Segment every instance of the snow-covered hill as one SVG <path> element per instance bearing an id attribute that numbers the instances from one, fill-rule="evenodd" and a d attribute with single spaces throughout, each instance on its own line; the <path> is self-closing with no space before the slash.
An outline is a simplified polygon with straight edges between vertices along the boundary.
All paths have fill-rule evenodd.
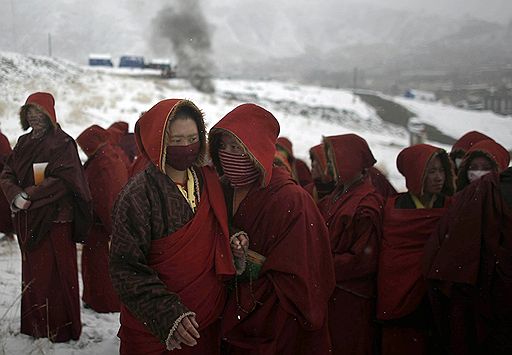
<path id="1" fill-rule="evenodd" d="M 204 112 L 209 128 L 237 105 L 244 102 L 253 102 L 263 106 L 272 112 L 280 122 L 282 135 L 289 137 L 293 143 L 296 155 L 308 161 L 308 149 L 321 142 L 322 136 L 355 132 L 367 140 L 381 167 L 388 171 L 391 182 L 399 189 L 403 188 L 404 182 L 394 166 L 397 153 L 408 144 L 408 134 L 404 128 L 382 121 L 373 108 L 367 105 L 348 91 L 287 83 L 265 81 L 215 80 L 216 92 L 212 94 L 201 93 L 192 88 L 187 81 L 174 79 L 166 80 L 153 77 L 123 75 L 116 71 L 111 72 L 99 71 L 77 66 L 68 61 L 43 57 L 32 57 L 0 52 L 0 127 L 14 145 L 17 138 L 22 132 L 18 120 L 18 110 L 30 93 L 37 91 L 50 91 L 55 95 L 57 117 L 63 129 L 75 137 L 90 125 L 95 123 L 105 127 L 118 120 L 128 121 L 131 129 L 141 113 L 163 98 L 187 98 L 193 100 Z M 44 353 L 49 354 L 116 354 L 118 344 L 116 334 L 119 325 L 117 315 L 100 315 L 82 308 L 83 334 L 79 341 L 62 344 L 53 344 L 44 339 L 34 340 L 19 333 L 20 258 L 16 243 L 0 243 L 0 354 Z M 495 138 L 508 149 L 512 149 L 512 117 L 505 118 L 489 113 L 475 113 L 433 104 L 426 104 L 396 99 L 418 115 L 419 119 L 434 126 L 444 133 L 456 137 L 469 130 L 479 130 Z"/>

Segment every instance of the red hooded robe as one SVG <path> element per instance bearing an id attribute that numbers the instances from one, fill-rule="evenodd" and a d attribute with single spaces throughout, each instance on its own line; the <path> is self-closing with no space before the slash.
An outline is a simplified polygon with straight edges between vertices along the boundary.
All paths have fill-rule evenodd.
<path id="1" fill-rule="evenodd" d="M 332 253 L 336 275 L 336 288 L 329 302 L 329 325 L 333 348 L 333 354 L 372 354 L 375 345 L 374 312 L 378 248 L 381 232 L 381 214 L 383 203 L 382 197 L 377 192 L 367 176 L 363 176 L 350 186 L 344 187 L 343 181 L 353 181 L 355 177 L 374 164 L 375 160 L 365 140 L 354 134 L 347 134 L 338 136 L 324 137 L 325 148 L 332 153 L 334 171 L 336 175 L 337 186 L 332 193 L 319 202 L 319 206 L 329 229 Z"/>
<path id="2" fill-rule="evenodd" d="M 512 352 L 512 261 L 512 207 L 506 203 L 503 195 L 510 192 L 510 169 L 507 169 L 508 190 L 502 190 L 498 173 L 492 172 L 470 184 L 455 196 L 455 201 L 443 218 L 431 237 L 425 248 L 424 272 L 426 277 L 431 283 L 433 308 L 436 322 L 449 352 L 459 354 L 508 354 Z M 492 141 L 482 141 L 467 152 L 465 160 L 477 152 L 483 152 L 497 164 L 498 171 L 505 170 L 509 160 L 508 152 Z"/>
<path id="3" fill-rule="evenodd" d="M 16 212 L 14 222 L 22 255 L 22 278 L 24 287 L 21 305 L 21 332 L 36 337 L 48 337 L 51 341 L 61 342 L 79 338 L 81 329 L 76 247 L 74 241 L 83 241 L 89 229 L 92 217 L 91 196 L 77 151 L 75 141 L 58 127 L 54 107 L 55 101 L 51 94 L 38 92 L 29 96 L 25 105 L 33 105 L 45 113 L 50 120 L 51 126 L 44 136 L 33 139 L 30 133 L 20 137 L 12 153 L 7 160 L 0 180 L 0 184 L 9 202 L 13 201 L 18 194 L 24 191 L 28 194 L 31 204 L 28 209 Z M 44 180 L 38 185 L 34 185 L 33 163 L 48 162 L 44 175 Z M 25 127 L 29 127 L 22 107 L 21 123 Z"/>
<path id="4" fill-rule="evenodd" d="M 310 169 L 305 162 L 299 159 L 295 158 L 293 151 L 292 144 L 290 140 L 285 137 L 280 137 L 276 139 L 276 144 L 287 152 L 289 158 L 289 162 L 292 168 L 292 175 L 300 185 L 304 187 L 309 184 L 313 182 L 311 175 Z"/>
<path id="5" fill-rule="evenodd" d="M 399 322 L 385 322 L 382 335 L 382 354 L 424 354 L 427 349 L 427 320 L 418 309 L 426 299 L 427 286 L 422 274 L 422 268 L 423 248 L 432 232 L 437 226 L 441 217 L 445 214 L 450 200 L 445 198 L 442 208 L 426 208 L 422 209 L 410 208 L 405 209 L 396 207 L 397 200 L 407 195 L 407 193 L 392 197 L 387 200 L 383 221 L 383 232 L 379 263 L 377 309 L 377 319 L 386 321 L 403 319 L 417 311 L 422 315 L 417 315 L 406 321 Z M 443 195 L 451 195 L 454 191 L 452 165 L 445 151 L 439 148 L 425 144 L 418 144 L 402 150 L 397 159 L 397 169 L 405 176 L 408 192 L 416 196 L 422 196 L 427 165 L 434 156 L 439 156 L 445 168 L 445 182 L 442 191 Z M 427 317 L 431 314 L 428 309 Z"/>
<path id="6" fill-rule="evenodd" d="M 210 150 L 213 161 L 222 175 L 222 170 L 220 166 L 216 141 L 223 132 L 229 132 L 241 141 L 262 173 L 260 184 L 252 189 L 241 203 L 232 220 L 233 226 L 246 232 L 250 240 L 250 249 L 266 257 L 258 278 L 250 282 L 240 283 L 229 297 L 222 323 L 223 338 L 230 344 L 230 354 L 329 354 L 329 340 L 326 321 L 327 302 L 334 285 L 334 277 L 328 242 L 328 234 L 321 216 L 310 196 L 294 181 L 284 169 L 272 166 L 275 150 L 275 141 L 279 131 L 278 123 L 271 113 L 254 104 L 245 104 L 233 109 L 210 130 Z"/>
<path id="7" fill-rule="evenodd" d="M 124 164 L 108 142 L 108 132 L 95 124 L 80 134 L 77 138 L 78 144 L 89 158 L 84 167 L 85 172 L 89 185 L 92 197 L 94 214 L 94 224 L 88 236 L 82 251 L 82 260 L 83 302 L 98 312 L 118 312 L 120 308 L 119 298 L 113 289 L 108 270 L 108 260 L 110 237 L 112 230 L 112 222 L 111 213 L 118 194 L 126 183 L 128 179 L 128 173 Z"/>

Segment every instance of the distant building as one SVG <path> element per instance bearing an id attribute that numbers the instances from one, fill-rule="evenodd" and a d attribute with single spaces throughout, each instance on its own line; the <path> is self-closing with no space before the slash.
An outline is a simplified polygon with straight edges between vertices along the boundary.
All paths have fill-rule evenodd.
<path id="1" fill-rule="evenodd" d="M 88 62 L 89 66 L 113 67 L 113 64 L 111 56 L 107 54 L 90 54 L 89 57 Z"/>
<path id="2" fill-rule="evenodd" d="M 122 68 L 136 68 L 143 69 L 145 66 L 144 61 L 144 57 L 140 56 L 125 55 L 120 57 L 119 67 Z"/>
<path id="3" fill-rule="evenodd" d="M 512 115 L 512 93 L 510 89 L 504 88 L 496 92 L 491 92 L 483 98 L 484 108 L 485 110 L 489 110 L 494 112 L 498 114 L 507 115 Z"/>

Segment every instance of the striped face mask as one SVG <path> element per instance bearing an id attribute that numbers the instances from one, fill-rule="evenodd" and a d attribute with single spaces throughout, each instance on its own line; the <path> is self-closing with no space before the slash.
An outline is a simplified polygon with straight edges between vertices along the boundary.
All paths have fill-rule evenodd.
<path id="1" fill-rule="evenodd" d="M 260 178 L 260 173 L 251 159 L 248 154 L 232 153 L 228 152 L 225 150 L 219 150 L 219 156 L 221 165 L 225 175 L 228 179 L 232 187 L 243 187 L 255 183 Z"/>

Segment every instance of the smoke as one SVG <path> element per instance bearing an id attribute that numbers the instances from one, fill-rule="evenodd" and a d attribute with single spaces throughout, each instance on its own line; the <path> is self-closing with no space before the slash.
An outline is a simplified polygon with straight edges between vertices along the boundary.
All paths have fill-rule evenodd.
<path id="1" fill-rule="evenodd" d="M 192 86 L 202 92 L 211 93 L 216 90 L 212 81 L 212 76 L 213 62 L 211 58 L 211 42 L 209 30 L 209 26 L 204 16 L 198 0 L 190 1 L 174 1 L 166 7 L 160 10 L 155 19 L 153 31 L 156 36 L 166 40 L 170 41 L 174 53 L 177 59 L 178 73 L 182 76 L 188 78 Z"/>

